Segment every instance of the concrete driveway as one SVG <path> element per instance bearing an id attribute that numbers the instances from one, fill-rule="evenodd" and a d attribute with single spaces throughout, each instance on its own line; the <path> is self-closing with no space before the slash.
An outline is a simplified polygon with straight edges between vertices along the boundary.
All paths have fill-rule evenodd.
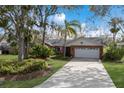
<path id="1" fill-rule="evenodd" d="M 115 87 L 115 86 L 112 81 L 105 69 L 100 60 L 96 59 L 84 59 L 78 58 L 74 58 L 61 69 L 53 75 L 50 78 L 40 85 L 39 85 L 34 88 L 110 88 Z"/>

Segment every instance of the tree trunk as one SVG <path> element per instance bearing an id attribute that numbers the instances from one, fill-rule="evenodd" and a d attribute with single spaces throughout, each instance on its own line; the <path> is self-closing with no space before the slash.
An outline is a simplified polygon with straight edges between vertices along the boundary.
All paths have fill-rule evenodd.
<path id="1" fill-rule="evenodd" d="M 43 47 L 45 43 L 45 33 L 46 27 L 44 27 L 43 35 L 42 42 Z"/>
<path id="2" fill-rule="evenodd" d="M 113 32 L 113 41 L 115 44 L 115 36 Z"/>
<path id="3" fill-rule="evenodd" d="M 116 40 L 116 33 L 113 33 L 113 41 L 115 44 Z"/>
<path id="4" fill-rule="evenodd" d="M 45 16 L 44 20 L 43 24 L 44 22 L 43 27 L 43 34 L 42 43 L 43 47 L 45 43 L 45 39 L 46 29 L 46 24 L 47 16 Z"/>
<path id="5" fill-rule="evenodd" d="M 22 26 L 23 27 L 19 27 L 18 25 L 14 26 L 16 27 L 16 33 L 17 37 L 18 51 L 18 62 L 23 62 L 24 56 L 24 33 L 21 32 L 22 29 L 20 29 L 24 27 Z"/>
<path id="6" fill-rule="evenodd" d="M 18 48 L 19 46 L 18 55 L 18 60 L 19 62 L 23 62 L 24 56 L 24 39 L 20 37 L 19 36 Z"/>
<path id="7" fill-rule="evenodd" d="M 67 32 L 65 30 L 64 42 L 64 59 L 66 56 L 66 43 L 67 39 L 66 41 L 67 37 Z"/>
<path id="8" fill-rule="evenodd" d="M 28 54 L 29 50 L 28 52 L 29 47 L 29 43 L 27 39 L 27 38 L 26 36 L 24 43 L 24 59 L 27 59 L 28 57 L 28 55 L 29 53 Z"/>

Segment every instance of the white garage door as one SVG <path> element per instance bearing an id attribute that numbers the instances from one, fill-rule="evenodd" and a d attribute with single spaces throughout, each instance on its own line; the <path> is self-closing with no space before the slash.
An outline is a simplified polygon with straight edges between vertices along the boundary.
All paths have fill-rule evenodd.
<path id="1" fill-rule="evenodd" d="M 75 48 L 75 57 L 89 58 L 99 58 L 99 48 Z"/>

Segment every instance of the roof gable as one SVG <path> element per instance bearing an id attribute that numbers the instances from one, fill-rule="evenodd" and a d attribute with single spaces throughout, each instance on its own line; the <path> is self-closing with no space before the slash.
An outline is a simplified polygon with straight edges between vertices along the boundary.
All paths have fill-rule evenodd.
<path id="1" fill-rule="evenodd" d="M 83 38 L 85 37 L 81 37 L 71 40 L 67 40 L 66 46 L 82 46 L 80 45 L 89 46 L 101 46 L 102 44 L 102 39 L 95 37 Z M 57 39 L 54 39 L 47 41 L 50 42 L 51 45 L 54 46 L 63 46 L 64 44 L 64 40 L 63 39 L 59 40 Z"/>
<path id="2" fill-rule="evenodd" d="M 80 45 L 89 46 L 97 46 L 95 45 L 100 46 L 102 45 L 102 39 L 96 37 L 90 38 L 86 38 L 80 37 L 82 38 L 79 38 L 67 44 L 67 46 L 82 46 Z"/>

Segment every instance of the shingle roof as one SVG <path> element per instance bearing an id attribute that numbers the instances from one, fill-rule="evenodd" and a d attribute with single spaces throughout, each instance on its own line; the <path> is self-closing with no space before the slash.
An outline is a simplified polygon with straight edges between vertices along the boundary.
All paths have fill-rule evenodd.
<path id="1" fill-rule="evenodd" d="M 103 44 L 102 43 L 102 39 L 95 37 L 83 38 L 85 37 L 81 37 L 77 39 L 72 41 L 71 43 L 67 44 L 67 46 L 78 46 L 82 45 L 87 46 L 102 46 Z"/>
<path id="2" fill-rule="evenodd" d="M 46 42 L 51 42 L 49 43 L 53 46 L 63 46 L 64 44 L 64 40 L 63 39 L 59 40 L 61 39 L 53 39 L 49 40 Z M 72 40 L 67 40 L 67 43 L 71 41 Z"/>
<path id="3" fill-rule="evenodd" d="M 123 47 L 124 43 L 124 42 L 121 42 L 116 44 L 121 46 L 122 45 Z"/>
<path id="4" fill-rule="evenodd" d="M 92 38 L 92 37 L 87 38 L 81 37 L 76 39 L 71 40 L 67 40 L 66 46 L 80 46 L 81 45 L 88 46 L 86 45 L 91 46 L 102 46 L 103 44 L 102 43 L 102 39 L 95 37 Z M 64 44 L 64 40 L 52 39 L 53 40 L 48 40 L 48 43 L 49 41 L 51 45 L 54 46 L 63 46 Z"/>

